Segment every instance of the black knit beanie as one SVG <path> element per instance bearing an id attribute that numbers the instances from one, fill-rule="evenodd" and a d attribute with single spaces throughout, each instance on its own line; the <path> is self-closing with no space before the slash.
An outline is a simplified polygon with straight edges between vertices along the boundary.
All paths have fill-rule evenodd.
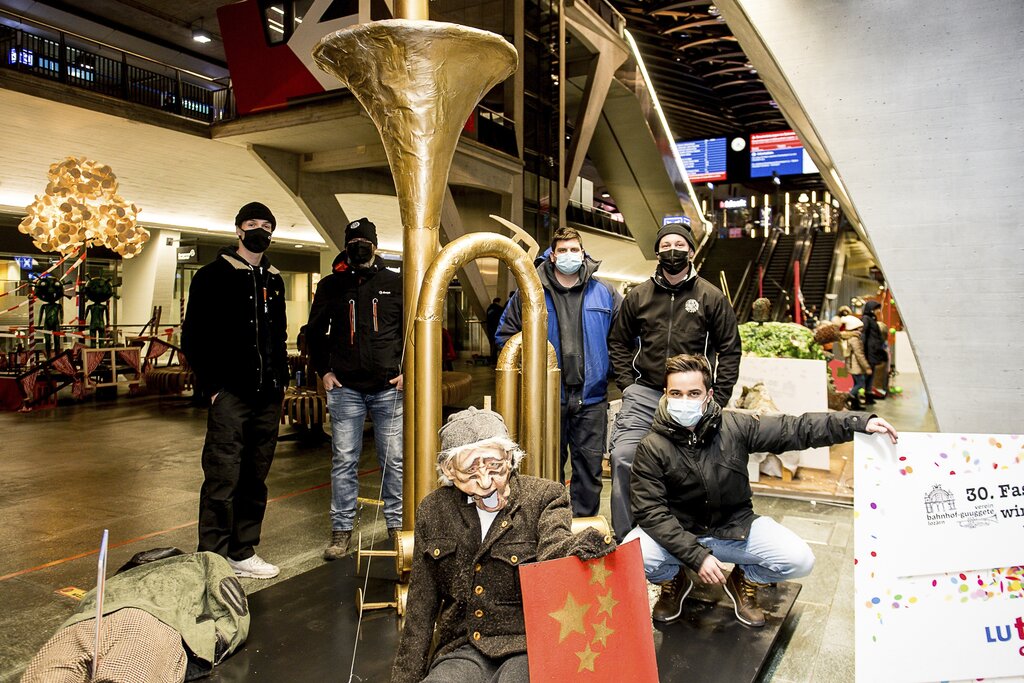
<path id="1" fill-rule="evenodd" d="M 663 237 L 670 234 L 675 234 L 680 235 L 688 242 L 691 251 L 695 251 L 695 241 L 692 233 L 687 225 L 680 223 L 666 224 L 660 229 L 657 235 L 654 247 L 656 253 Z"/>
<path id="2" fill-rule="evenodd" d="M 346 246 L 352 239 L 361 238 L 370 241 L 374 246 L 378 246 L 378 239 L 375 224 L 371 222 L 368 218 L 364 217 L 349 223 L 345 230 L 345 242 Z"/>
<path id="3" fill-rule="evenodd" d="M 235 218 L 235 223 L 236 227 L 241 226 L 246 220 L 264 220 L 270 222 L 272 231 L 276 228 L 276 219 L 268 207 L 259 202 L 251 202 L 240 208 Z"/>

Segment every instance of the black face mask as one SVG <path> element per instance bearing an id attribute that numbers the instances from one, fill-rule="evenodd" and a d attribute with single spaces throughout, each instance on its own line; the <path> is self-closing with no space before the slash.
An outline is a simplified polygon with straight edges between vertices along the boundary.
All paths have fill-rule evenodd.
<path id="1" fill-rule="evenodd" d="M 370 242 L 355 241 L 348 244 L 346 248 L 350 263 L 354 266 L 366 266 L 371 262 L 373 254 L 373 246 Z"/>
<path id="2" fill-rule="evenodd" d="M 262 253 L 268 249 L 271 243 L 271 234 L 260 228 L 256 228 L 250 230 L 244 231 L 241 240 L 244 247 L 248 250 L 254 253 Z"/>
<path id="3" fill-rule="evenodd" d="M 671 275 L 676 275 L 684 271 L 687 267 L 689 263 L 689 252 L 676 249 L 662 250 L 658 254 L 659 263 L 661 264 L 663 271 Z"/>

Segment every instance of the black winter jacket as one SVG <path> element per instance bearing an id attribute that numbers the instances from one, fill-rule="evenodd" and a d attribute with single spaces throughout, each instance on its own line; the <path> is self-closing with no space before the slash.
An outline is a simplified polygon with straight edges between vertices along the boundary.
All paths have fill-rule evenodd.
<path id="1" fill-rule="evenodd" d="M 659 266 L 655 276 L 637 286 L 627 294 L 609 333 L 608 347 L 617 385 L 623 390 L 634 382 L 658 390 L 664 388 L 665 364 L 669 357 L 683 353 L 706 355 L 714 370 L 713 398 L 719 405 L 726 406 L 738 377 L 742 350 L 735 313 L 722 292 L 700 276 L 693 276 L 673 287 L 664 280 Z"/>
<path id="2" fill-rule="evenodd" d="M 342 251 L 334 261 L 332 272 L 320 281 L 311 308 L 307 330 L 307 337 L 311 364 L 320 376 L 332 371 L 343 386 L 365 393 L 375 393 L 390 388 L 389 380 L 401 374 L 403 315 L 403 299 L 402 276 L 386 268 L 378 256 L 368 269 L 355 269 L 348 264 L 346 254 Z"/>
<path id="3" fill-rule="evenodd" d="M 284 283 L 279 270 L 271 265 L 265 254 L 261 259 L 262 276 L 237 254 L 237 248 L 222 248 L 216 259 L 196 272 L 191 282 L 187 309 L 182 325 L 182 350 L 195 374 L 198 387 L 210 396 L 224 389 L 242 398 L 254 398 L 259 392 L 282 391 L 289 381 L 286 346 L 287 336 Z M 266 307 L 261 315 L 264 298 Z"/>
<path id="4" fill-rule="evenodd" d="M 433 659 L 469 643 L 488 657 L 499 658 L 526 651 L 525 621 L 518 569 L 521 564 L 575 555 L 585 560 L 603 556 L 616 548 L 612 538 L 590 528 L 574 536 L 571 531 L 572 516 L 567 488 L 553 481 L 516 474 L 510 480 L 511 491 L 507 505 L 495 517 L 485 538 L 481 541 L 481 525 L 475 505 L 467 500 L 467 495 L 453 486 L 438 488 L 423 499 L 416 511 L 415 540 L 405 623 L 392 672 L 392 683 L 411 683 L 423 680 Z M 474 586 L 484 587 L 478 594 Z"/>
<path id="5" fill-rule="evenodd" d="M 746 539 L 755 518 L 747 467 L 751 452 L 782 452 L 830 445 L 852 440 L 855 431 L 864 432 L 872 413 L 809 413 L 799 416 L 782 415 L 757 416 L 721 409 L 713 403 L 692 432 L 680 426 L 667 414 L 664 396 L 659 405 L 651 431 L 638 445 L 631 473 L 630 494 L 634 522 L 671 554 L 697 572 L 710 550 L 696 541 L 701 536 L 740 540 Z"/>
<path id="6" fill-rule="evenodd" d="M 886 348 L 886 340 L 876 317 L 876 311 L 882 306 L 876 301 L 870 301 L 865 304 L 862 320 L 863 324 L 862 337 L 864 353 L 871 367 L 867 372 L 872 372 L 872 368 L 877 365 L 888 361 L 888 352 Z"/>

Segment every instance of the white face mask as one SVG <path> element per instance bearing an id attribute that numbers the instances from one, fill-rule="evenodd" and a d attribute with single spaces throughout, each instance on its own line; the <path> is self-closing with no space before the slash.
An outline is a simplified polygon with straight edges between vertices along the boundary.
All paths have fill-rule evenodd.
<path id="1" fill-rule="evenodd" d="M 672 419 L 680 425 L 687 428 L 692 427 L 698 423 L 704 412 L 705 401 L 683 398 L 667 398 L 667 410 Z"/>
<path id="2" fill-rule="evenodd" d="M 566 252 L 557 255 L 555 265 L 558 270 L 562 273 L 568 275 L 574 274 L 578 272 L 582 264 L 583 260 L 582 254 L 578 252 Z"/>

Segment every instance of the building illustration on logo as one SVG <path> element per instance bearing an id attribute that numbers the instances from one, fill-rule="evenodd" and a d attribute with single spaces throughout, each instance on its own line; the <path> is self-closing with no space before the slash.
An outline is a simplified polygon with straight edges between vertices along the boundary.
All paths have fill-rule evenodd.
<path id="1" fill-rule="evenodd" d="M 926 514 L 943 514 L 956 512 L 955 502 L 953 494 L 938 484 L 934 484 L 929 492 L 924 497 Z"/>

